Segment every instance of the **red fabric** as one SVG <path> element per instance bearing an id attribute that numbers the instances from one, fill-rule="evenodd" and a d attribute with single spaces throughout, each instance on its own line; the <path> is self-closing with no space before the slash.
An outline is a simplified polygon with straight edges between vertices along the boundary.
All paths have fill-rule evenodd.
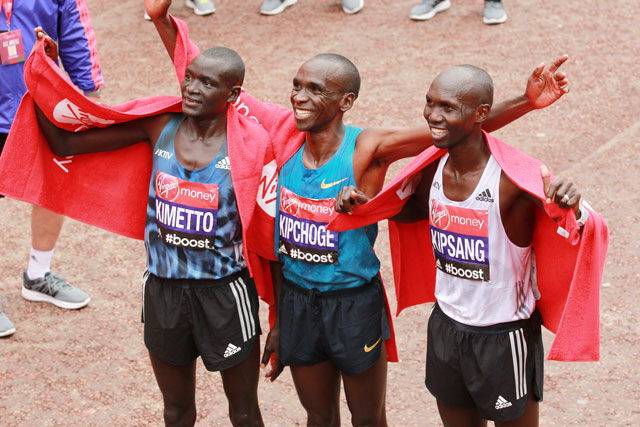
<path id="1" fill-rule="evenodd" d="M 274 159 L 277 170 L 293 156 L 304 142 L 305 134 L 297 129 L 292 111 L 279 105 L 260 102 L 244 91 L 234 106 L 239 112 L 257 121 L 265 128 L 271 137 L 273 152 L 268 152 L 264 164 L 268 165 L 270 159 Z M 267 259 L 274 259 L 274 239 L 275 193 L 277 189 L 277 179 L 273 174 L 265 172 L 266 166 L 259 182 L 260 186 L 258 193 L 259 206 L 268 205 L 267 209 L 256 209 L 256 216 L 263 218 L 271 217 L 271 227 L 267 226 L 266 221 L 261 221 L 258 227 L 250 226 L 250 232 L 262 233 L 263 239 L 270 238 L 271 245 L 269 254 L 261 253 L 259 258 L 255 252 L 252 264 L 254 268 L 254 277 L 261 275 L 266 276 L 261 282 L 270 284 L 270 268 Z M 174 54 L 174 64 L 177 76 L 180 82 L 184 77 L 186 68 L 192 59 L 199 53 L 199 48 L 188 38 L 188 27 L 182 20 L 172 17 L 172 21 L 178 32 Z M 398 358 L 393 325 L 385 289 L 385 298 L 392 337 L 385 341 L 388 361 L 397 362 Z M 271 289 L 262 289 L 263 294 L 269 295 L 273 298 Z M 270 322 L 275 314 L 270 310 Z"/>
<path id="2" fill-rule="evenodd" d="M 591 209 L 581 237 L 573 210 L 562 210 L 555 204 L 545 204 L 545 213 L 537 209 L 532 246 L 536 254 L 538 284 L 542 297 L 536 304 L 543 317 L 545 328 L 557 333 L 547 358 L 564 361 L 594 361 L 599 359 L 599 291 L 608 242 L 608 230 L 603 218 Z M 398 309 L 398 313 L 408 306 L 435 301 L 435 264 L 427 220 L 406 224 L 388 221 Z M 419 154 L 380 194 L 364 205 L 356 208 L 351 215 L 340 215 L 329 225 L 329 229 L 344 230 L 359 227 L 393 216 L 400 211 L 404 203 L 415 190 L 419 171 L 442 156 L 445 151 L 432 147 Z M 543 163 L 485 133 L 488 146 L 503 171 L 517 186 L 545 202 L 539 166 Z M 567 238 L 558 234 L 559 225 L 566 230 Z M 557 223 L 551 217 L 558 217 Z"/>
<path id="3" fill-rule="evenodd" d="M 46 55 L 42 47 L 32 54 L 25 65 L 25 81 L 29 90 L 23 99 L 8 137 L 0 162 L 0 194 L 29 202 L 92 225 L 129 237 L 143 239 L 152 160 L 151 151 L 145 142 L 120 150 L 62 158 L 53 155 L 37 124 L 32 95 L 46 116 L 59 127 L 72 131 L 80 131 L 93 126 L 101 127 L 161 113 L 181 111 L 181 99 L 177 97 L 158 97 L 136 100 L 113 107 L 95 102 L 75 89 L 73 85 Z M 273 221 L 262 215 L 254 215 L 259 182 L 265 159 L 269 161 L 273 158 L 269 136 L 261 125 L 229 107 L 227 120 L 228 148 L 232 168 L 231 172 L 242 224 L 245 253 L 250 269 L 263 272 L 269 261 L 259 258 L 269 254 L 273 257 L 273 230 L 268 240 L 260 230 L 273 228 Z M 262 274 L 255 279 L 261 297 L 269 302 L 273 300 L 270 274 Z"/>

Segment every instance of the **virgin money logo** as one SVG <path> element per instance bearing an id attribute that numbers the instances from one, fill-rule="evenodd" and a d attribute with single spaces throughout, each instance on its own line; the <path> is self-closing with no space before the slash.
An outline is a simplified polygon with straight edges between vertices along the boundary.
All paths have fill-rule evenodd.
<path id="1" fill-rule="evenodd" d="M 281 209 L 295 216 L 299 213 L 300 207 L 300 201 L 295 194 L 283 188 L 281 195 Z"/>
<path id="2" fill-rule="evenodd" d="M 156 189 L 156 194 L 166 200 L 171 201 L 175 200 L 179 193 L 179 186 L 177 178 L 167 174 L 159 172 L 156 177 L 155 187 Z"/>
<path id="3" fill-rule="evenodd" d="M 64 99 L 56 105 L 53 111 L 53 116 L 54 120 L 61 124 L 70 124 L 76 126 L 73 130 L 75 132 L 81 131 L 97 125 L 108 125 L 116 122 L 113 120 L 108 120 L 97 117 L 84 111 L 67 99 Z"/>
<path id="4" fill-rule="evenodd" d="M 259 182 L 257 198 L 257 202 L 261 209 L 271 217 L 275 217 L 278 181 L 278 177 L 276 173 L 277 169 L 276 161 L 273 160 L 263 167 L 261 178 Z"/>
<path id="5" fill-rule="evenodd" d="M 436 200 L 433 200 L 430 215 L 430 223 L 439 228 L 444 230 L 448 228 L 450 221 L 450 216 L 448 211 L 445 205 L 441 203 Z"/>

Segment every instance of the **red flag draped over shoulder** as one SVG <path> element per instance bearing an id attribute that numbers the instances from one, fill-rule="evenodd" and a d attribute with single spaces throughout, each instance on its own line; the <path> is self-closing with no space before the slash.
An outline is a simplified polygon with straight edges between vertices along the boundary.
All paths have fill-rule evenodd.
<path id="1" fill-rule="evenodd" d="M 35 204 L 72 218 L 128 237 L 143 238 L 151 163 L 150 149 L 147 144 L 141 143 L 121 150 L 63 158 L 53 155 L 38 125 L 33 105 L 34 99 L 48 118 L 59 127 L 71 131 L 81 131 L 94 126 L 103 127 L 110 124 L 128 121 L 149 115 L 180 110 L 180 99 L 168 96 L 134 100 L 114 107 L 98 103 L 84 96 L 45 53 L 41 45 L 28 59 L 24 68 L 25 83 L 29 91 L 23 98 L 13 123 L 0 160 L 0 193 L 9 197 Z"/>
<path id="2" fill-rule="evenodd" d="M 546 205 L 539 168 L 542 163 L 486 133 L 485 139 L 495 159 L 512 182 L 544 203 L 545 211 L 537 210 L 535 228 L 532 245 L 536 258 L 538 287 L 542 296 L 536 304 L 543 317 L 545 327 L 556 334 L 548 358 L 563 361 L 594 361 L 599 359 L 599 292 L 608 242 L 608 230 L 603 218 L 590 208 L 588 218 L 581 235 L 572 210 L 562 210 L 555 204 Z M 435 264 L 427 220 L 408 224 L 389 221 L 389 232 L 398 307 L 398 313 L 408 306 L 435 301 Z M 342 230 L 356 228 L 391 217 L 399 212 L 404 204 L 415 190 L 423 168 L 440 158 L 446 152 L 432 147 L 418 156 L 372 200 L 354 210 L 352 215 L 340 215 L 329 225 L 329 229 Z"/>
<path id="3" fill-rule="evenodd" d="M 25 80 L 29 91 L 22 100 L 0 160 L 0 194 L 41 206 L 74 219 L 129 237 L 143 239 L 152 160 L 149 144 L 143 143 L 119 150 L 61 158 L 53 155 L 38 125 L 34 109 L 34 100 L 49 119 L 60 128 L 76 132 L 92 127 L 102 127 L 162 113 L 181 111 L 181 98 L 166 96 L 141 99 L 114 106 L 97 103 L 80 93 L 55 64 L 44 53 L 41 46 L 30 57 L 25 65 Z M 228 146 L 232 177 L 242 224 L 246 256 L 262 298 L 269 302 L 273 300 L 270 273 L 263 268 L 269 264 L 263 257 L 273 257 L 273 219 L 260 221 L 255 209 L 257 194 L 265 159 L 273 157 L 269 135 L 259 123 L 229 107 L 227 119 Z"/>

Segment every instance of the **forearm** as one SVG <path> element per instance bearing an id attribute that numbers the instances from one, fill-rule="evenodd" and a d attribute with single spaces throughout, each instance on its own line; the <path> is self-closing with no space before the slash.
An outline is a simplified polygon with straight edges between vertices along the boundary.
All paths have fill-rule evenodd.
<path id="1" fill-rule="evenodd" d="M 61 157 L 68 156 L 73 154 L 69 142 L 68 137 L 71 132 L 66 131 L 55 126 L 40 109 L 35 103 L 34 105 L 39 126 L 42 131 L 53 153 Z"/>
<path id="2" fill-rule="evenodd" d="M 163 15 L 165 16 L 153 19 L 153 22 L 158 33 L 172 61 L 174 60 L 174 56 L 177 37 L 177 30 L 168 15 Z"/>
<path id="3" fill-rule="evenodd" d="M 499 103 L 494 105 L 488 117 L 483 124 L 483 129 L 488 132 L 492 132 L 501 128 L 535 109 L 524 94 Z"/>
<path id="4" fill-rule="evenodd" d="M 274 303 L 275 317 L 275 325 L 279 325 L 280 314 L 279 310 L 280 294 L 282 285 L 283 277 L 282 273 L 281 264 L 277 261 L 270 261 L 270 266 L 271 274 L 273 285 Z"/>

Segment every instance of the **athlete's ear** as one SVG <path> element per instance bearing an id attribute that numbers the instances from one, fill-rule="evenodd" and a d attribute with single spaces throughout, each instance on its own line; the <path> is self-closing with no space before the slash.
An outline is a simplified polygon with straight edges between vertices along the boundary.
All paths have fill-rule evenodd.
<path id="1" fill-rule="evenodd" d="M 356 98 L 355 94 L 351 92 L 350 92 L 343 94 L 342 100 L 340 106 L 340 108 L 343 113 L 351 109 L 352 108 Z"/>
<path id="2" fill-rule="evenodd" d="M 242 88 L 241 86 L 234 86 L 231 88 L 231 92 L 229 98 L 227 99 L 227 103 L 232 103 L 236 101 L 240 95 Z"/>
<path id="3" fill-rule="evenodd" d="M 477 108 L 476 113 L 476 118 L 477 116 L 476 122 L 482 122 L 486 120 L 488 116 L 491 109 L 491 106 L 488 104 L 482 104 Z"/>

